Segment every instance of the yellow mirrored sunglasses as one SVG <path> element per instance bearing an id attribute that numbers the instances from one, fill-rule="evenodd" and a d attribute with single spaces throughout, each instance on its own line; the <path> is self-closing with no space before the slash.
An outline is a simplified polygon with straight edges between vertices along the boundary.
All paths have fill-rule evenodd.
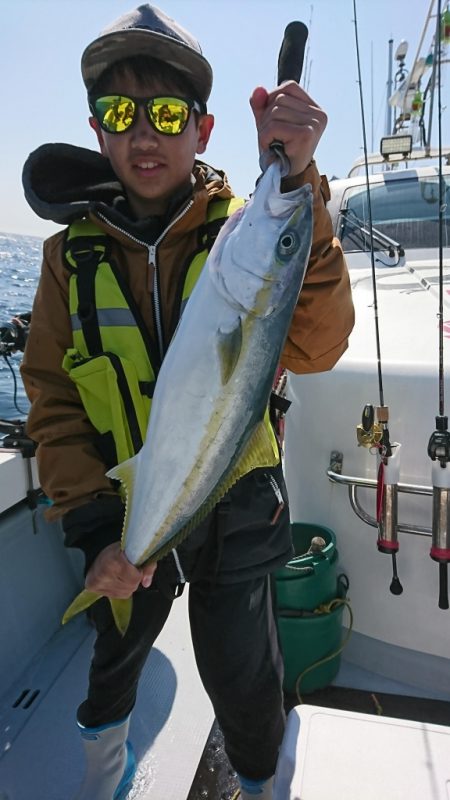
<path id="1" fill-rule="evenodd" d="M 126 95 L 115 95 L 111 94 L 90 98 L 89 108 L 103 130 L 109 133 L 118 134 L 128 131 L 136 121 L 138 117 L 138 108 L 143 107 L 150 124 L 155 131 L 161 134 L 171 136 L 181 135 L 188 124 L 192 108 L 201 114 L 207 111 L 197 101 L 169 96 L 145 97 L 134 97 Z"/>

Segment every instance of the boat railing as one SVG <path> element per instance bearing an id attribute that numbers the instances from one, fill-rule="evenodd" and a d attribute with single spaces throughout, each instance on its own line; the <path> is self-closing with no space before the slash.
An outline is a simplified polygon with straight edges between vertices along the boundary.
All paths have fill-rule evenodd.
<path id="1" fill-rule="evenodd" d="M 327 470 L 327 476 L 330 482 L 348 487 L 350 505 L 355 513 L 362 521 L 371 526 L 378 528 L 379 524 L 377 520 L 364 509 L 358 497 L 358 489 L 363 488 L 376 490 L 379 482 L 375 479 L 346 475 L 340 471 L 343 459 L 342 454 L 336 451 L 332 451 L 330 458 L 330 465 Z M 421 496 L 433 496 L 433 487 L 399 482 L 396 486 L 399 493 L 403 493 Z M 425 536 L 432 536 L 432 531 L 431 527 L 401 523 L 397 523 L 397 531 L 410 534 Z"/>
<path id="2" fill-rule="evenodd" d="M 403 162 L 408 167 L 412 166 L 411 162 L 435 159 L 439 158 L 439 148 L 418 148 L 413 150 L 407 159 L 400 153 L 390 155 L 388 159 L 379 153 L 368 154 L 367 163 L 370 166 L 380 166 L 385 169 L 390 169 Z M 365 157 L 361 157 L 354 162 L 347 176 L 349 178 L 357 176 L 361 170 L 365 167 L 366 161 Z M 450 146 L 442 148 L 442 155 L 444 166 L 450 166 Z"/>

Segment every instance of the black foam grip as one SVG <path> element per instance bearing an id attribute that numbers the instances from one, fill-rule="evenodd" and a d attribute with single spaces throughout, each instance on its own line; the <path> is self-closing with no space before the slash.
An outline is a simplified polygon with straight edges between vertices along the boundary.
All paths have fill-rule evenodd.
<path id="1" fill-rule="evenodd" d="M 445 610 L 449 608 L 448 585 L 448 564 L 440 562 L 439 565 L 439 594 L 438 607 Z"/>
<path id="2" fill-rule="evenodd" d="M 297 21 L 293 21 L 287 25 L 278 58 L 278 85 L 287 80 L 293 80 L 300 82 L 303 66 L 305 48 L 308 35 L 308 30 L 304 23 Z"/>

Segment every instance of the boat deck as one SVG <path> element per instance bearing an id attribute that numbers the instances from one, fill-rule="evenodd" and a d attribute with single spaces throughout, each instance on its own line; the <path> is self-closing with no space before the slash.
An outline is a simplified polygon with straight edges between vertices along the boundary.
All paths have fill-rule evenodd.
<path id="1" fill-rule="evenodd" d="M 78 618 L 60 630 L 3 697 L 0 706 L 0 800 L 30 800 L 37 797 L 47 800 L 68 800 L 73 796 L 81 778 L 83 758 L 81 741 L 75 724 L 76 707 L 84 697 L 88 668 L 94 636 L 92 628 L 84 618 Z M 211 706 L 197 675 L 190 641 L 186 602 L 182 597 L 174 606 L 169 621 L 151 653 L 141 680 L 137 705 L 133 715 L 130 733 L 138 761 L 138 770 L 129 800 L 180 800 L 187 797 L 214 720 Z"/>
<path id="2" fill-rule="evenodd" d="M 236 787 L 236 779 L 224 753 L 222 736 L 215 723 L 211 706 L 197 675 L 190 639 L 185 593 L 174 605 L 171 615 L 148 660 L 139 689 L 138 700 L 132 719 L 131 734 L 138 761 L 138 771 L 128 800 L 229 800 Z M 88 622 L 80 616 L 55 635 L 3 697 L 0 706 L 0 800 L 30 800 L 37 796 L 52 800 L 67 800 L 73 795 L 80 780 L 83 760 L 81 743 L 74 721 L 75 708 L 83 698 L 94 635 Z M 332 686 L 304 697 L 306 702 L 315 704 L 450 725 L 450 705 L 444 692 L 429 692 L 426 699 L 415 686 L 393 681 L 358 667 L 343 659 L 338 675 Z M 298 702 L 294 696 L 286 697 L 287 711 Z"/>
<path id="3" fill-rule="evenodd" d="M 94 632 L 84 616 L 77 617 L 64 627 L 60 626 L 61 615 L 80 586 L 80 564 L 73 563 L 71 553 L 64 548 L 58 527 L 44 522 L 41 508 L 35 517 L 23 502 L 1 514 L 0 605 L 0 639 L 2 643 L 0 713 L 0 800 L 70 800 L 81 780 L 83 768 L 82 744 L 75 723 L 76 708 L 85 695 Z M 212 708 L 199 679 L 192 650 L 185 592 L 174 604 L 170 617 L 148 660 L 141 681 L 130 733 L 138 760 L 138 771 L 128 800 L 230 800 L 236 788 L 236 777 L 224 753 L 222 736 L 215 723 Z M 344 651 L 340 669 L 333 686 L 302 698 L 309 704 L 374 713 L 402 717 L 450 726 L 450 679 L 447 660 L 383 644 L 383 658 L 377 642 L 354 632 Z M 286 697 L 287 710 L 299 701 L 294 697 Z M 17 469 L 25 470 L 20 456 L 15 456 Z M 394 655 L 400 665 L 393 671 Z M 12 475 L 9 462 L 4 467 Z"/>

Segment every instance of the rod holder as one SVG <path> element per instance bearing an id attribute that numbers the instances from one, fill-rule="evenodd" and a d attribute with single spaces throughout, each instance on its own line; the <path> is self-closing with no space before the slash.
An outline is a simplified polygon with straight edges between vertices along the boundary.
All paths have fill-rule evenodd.
<path id="1" fill-rule="evenodd" d="M 378 537 L 377 544 L 379 552 L 388 553 L 397 552 L 399 548 L 397 524 L 398 524 L 398 486 L 395 484 L 388 484 L 383 486 L 381 512 L 378 527 Z"/>
<path id="2" fill-rule="evenodd" d="M 378 534 L 377 545 L 379 552 L 390 554 L 392 558 L 393 577 L 390 586 L 391 593 L 398 596 L 404 591 L 398 576 L 396 557 L 399 548 L 398 535 L 398 484 L 400 469 L 400 455 L 401 445 L 394 443 L 391 448 L 391 457 L 380 459 L 380 467 L 377 504 L 378 508 Z"/>
<path id="3" fill-rule="evenodd" d="M 437 459 L 432 466 L 433 492 L 432 531 L 432 542 L 430 552 L 430 557 L 439 564 L 439 590 L 438 607 L 445 610 L 449 608 L 448 587 L 448 564 L 450 560 L 450 467 L 448 463 L 443 468 Z"/>

